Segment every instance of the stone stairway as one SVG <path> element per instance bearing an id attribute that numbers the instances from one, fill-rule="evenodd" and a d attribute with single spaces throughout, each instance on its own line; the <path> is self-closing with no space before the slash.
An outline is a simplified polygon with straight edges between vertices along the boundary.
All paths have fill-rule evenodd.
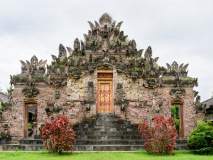
<path id="1" fill-rule="evenodd" d="M 121 120 L 117 120 L 114 116 L 114 114 L 107 114 L 101 113 L 103 114 L 97 114 L 96 120 L 88 120 L 84 121 L 80 124 L 73 126 L 73 128 L 77 136 L 76 139 L 76 143 L 74 146 L 74 151 L 134 151 L 144 149 L 143 145 L 144 141 L 141 137 L 141 133 L 138 130 L 138 125 L 132 124 L 128 121 Z M 19 141 L 19 144 L 11 144 L 3 145 L 3 150 L 19 150 L 36 151 L 45 149 L 44 144 L 40 139 L 24 139 Z M 187 149 L 186 145 L 187 141 L 186 139 L 177 139 L 176 149 L 180 150 Z"/>
<path id="2" fill-rule="evenodd" d="M 144 141 L 141 138 L 140 133 L 137 129 L 139 125 L 131 125 L 129 121 L 117 120 L 114 116 L 114 114 L 107 114 L 101 113 L 103 114 L 97 114 L 96 120 L 94 121 L 84 121 L 80 124 L 74 126 L 73 128 L 76 133 L 77 137 L 75 138 L 77 139 L 76 143 L 74 147 L 74 150 L 79 151 L 133 151 L 143 149 L 143 145 Z"/>

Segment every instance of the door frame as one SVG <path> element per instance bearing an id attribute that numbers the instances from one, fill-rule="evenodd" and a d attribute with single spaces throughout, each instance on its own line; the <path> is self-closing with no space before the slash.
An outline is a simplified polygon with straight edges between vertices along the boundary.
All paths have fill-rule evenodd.
<path id="1" fill-rule="evenodd" d="M 99 87 L 100 83 L 104 83 L 102 82 L 108 83 L 106 82 L 110 83 L 110 87 L 111 91 L 110 94 L 111 92 L 110 97 L 110 108 L 112 108 L 110 113 L 114 113 L 114 109 L 113 94 L 114 96 L 113 87 L 113 71 L 111 70 L 98 70 L 97 73 L 97 107 L 96 112 L 99 113 L 98 111 L 99 107 L 99 95 L 100 95 L 99 91 Z M 111 77 L 107 78 L 109 77 L 103 78 L 99 77 L 99 74 L 103 74 L 101 73 L 106 73 L 107 75 L 107 73 L 112 75 L 112 77 Z"/>
<path id="2" fill-rule="evenodd" d="M 38 108 L 37 99 L 24 99 L 25 104 L 24 113 L 24 138 L 31 139 L 35 137 L 28 137 L 28 105 L 31 104 L 36 104 L 37 106 L 37 117 L 38 115 Z"/>
<path id="3" fill-rule="evenodd" d="M 179 136 L 180 138 L 184 138 L 184 127 L 183 112 L 183 107 L 184 101 L 183 100 L 175 99 L 171 101 L 171 105 L 179 105 Z"/>

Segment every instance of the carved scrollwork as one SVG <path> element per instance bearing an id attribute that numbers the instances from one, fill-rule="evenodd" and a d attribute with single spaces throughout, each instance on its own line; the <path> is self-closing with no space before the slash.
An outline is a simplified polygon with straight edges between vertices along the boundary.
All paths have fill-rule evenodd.
<path id="1" fill-rule="evenodd" d="M 49 117 L 52 113 L 58 113 L 64 108 L 59 107 L 61 106 L 59 105 L 54 102 L 47 102 L 47 107 L 45 109 L 46 112 Z"/>
<path id="2" fill-rule="evenodd" d="M 159 86 L 159 80 L 158 79 L 150 78 L 149 79 L 145 79 L 144 82 L 144 87 L 148 88 L 153 89 Z"/>
<path id="3" fill-rule="evenodd" d="M 175 88 L 176 89 L 171 89 L 170 93 L 172 98 L 176 99 L 177 98 L 181 99 L 185 96 L 186 92 L 185 89 Z"/>
<path id="4" fill-rule="evenodd" d="M 39 94 L 39 90 L 33 86 L 29 86 L 25 87 L 22 91 L 22 92 L 26 98 L 31 98 L 35 97 Z"/>

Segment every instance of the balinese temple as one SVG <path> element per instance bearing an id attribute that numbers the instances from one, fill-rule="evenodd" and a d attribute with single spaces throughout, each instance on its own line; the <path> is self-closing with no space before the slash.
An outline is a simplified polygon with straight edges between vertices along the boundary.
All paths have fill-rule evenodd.
<path id="1" fill-rule="evenodd" d="M 176 106 L 177 113 L 176 117 L 179 121 L 179 125 L 177 129 L 179 138 L 187 139 L 188 135 L 197 127 L 196 121 L 203 121 L 205 116 L 198 92 L 194 91 L 194 87 L 198 85 L 198 78 L 188 77 L 188 64 L 178 63 L 176 61 L 167 63 L 163 66 L 158 65 L 159 56 L 152 52 L 152 48 L 150 45 L 145 49 L 138 49 L 135 39 L 131 39 L 121 30 L 122 22 L 117 23 L 106 13 L 100 17 L 99 21 L 89 22 L 90 29 L 87 34 L 84 34 L 84 40 L 75 39 L 72 47 L 65 47 L 60 43 L 58 53 L 51 55 L 53 61 L 46 65 L 47 60 L 40 60 L 34 54 L 30 60 L 21 60 L 21 74 L 11 76 L 11 83 L 15 88 L 9 92 L 8 98 L 8 102 L 2 106 L 2 113 L 0 113 L 0 132 L 10 136 L 10 143 L 21 145 L 24 140 L 32 140 L 39 136 L 41 128 L 48 122 L 58 119 L 58 115 L 66 115 L 72 124 L 77 136 L 77 145 L 84 145 L 83 138 L 79 138 L 80 134 L 85 130 L 85 135 L 92 136 L 85 139 L 90 142 L 85 142 L 89 148 L 88 150 L 99 150 L 94 148 L 91 143 L 92 139 L 96 141 L 103 139 L 97 136 L 101 134 L 106 137 L 114 134 L 121 136 L 130 131 L 137 133 L 139 138 L 141 136 L 137 131 L 137 127 L 138 123 L 147 122 L 152 124 L 154 116 L 164 116 L 168 118 L 172 116 L 171 106 Z M 129 141 L 135 139 L 130 137 L 123 137 Z M 119 125 L 123 128 L 116 128 L 113 124 Z M 113 147 L 119 144 L 112 144 Z M 133 28 L 135 31 L 139 28 Z M 99 121 L 102 125 L 98 125 Z M 120 141 L 120 145 L 124 142 Z"/>

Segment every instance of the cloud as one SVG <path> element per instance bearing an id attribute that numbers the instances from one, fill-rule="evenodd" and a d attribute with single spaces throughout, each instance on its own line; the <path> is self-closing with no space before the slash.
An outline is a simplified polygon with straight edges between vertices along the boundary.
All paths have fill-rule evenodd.
<path id="1" fill-rule="evenodd" d="M 213 1 L 209 0 L 204 1 L 200 0 L 172 0 L 161 0 L 163 1 L 151 0 L 147 1 L 139 0 L 126 1 L 120 0 L 111 0 L 105 1 L 101 0 L 85 1 L 54 0 L 38 1 L 34 0 L 30 1 L 24 0 L 17 1 L 7 0 L 2 0 L 0 8 L 0 56 L 1 60 L 0 67 L 0 88 L 6 89 L 9 85 L 9 75 L 20 73 L 21 64 L 18 60 L 29 60 L 35 54 L 40 59 L 47 59 L 49 64 L 51 59 L 50 54 L 58 54 L 58 47 L 61 42 L 63 45 L 73 47 L 73 42 L 76 37 L 83 40 L 83 33 L 87 33 L 90 28 L 86 21 L 98 21 L 100 16 L 105 12 L 108 12 L 116 22 L 124 21 L 121 29 L 132 39 L 136 40 L 138 49 L 145 49 L 150 45 L 153 47 L 153 57 L 160 57 L 159 64 L 165 66 L 165 63 L 171 63 L 176 60 L 179 63 L 189 63 L 189 75 L 193 77 L 198 77 L 199 81 L 199 88 L 194 88 L 199 90 L 202 100 L 210 98 L 213 87 L 211 80 L 213 77 L 212 71 L 213 69 L 212 64 L 213 54 L 210 53 L 213 49 L 212 41 L 213 33 L 213 20 L 211 16 L 213 13 L 212 7 Z"/>

